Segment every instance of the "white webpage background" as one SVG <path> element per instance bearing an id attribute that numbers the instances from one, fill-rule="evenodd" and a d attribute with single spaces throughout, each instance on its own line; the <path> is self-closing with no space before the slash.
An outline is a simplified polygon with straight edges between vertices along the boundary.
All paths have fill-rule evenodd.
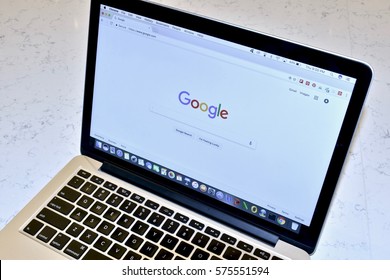
<path id="1" fill-rule="evenodd" d="M 92 119 L 91 136 L 120 144 L 122 148 L 238 197 L 276 212 L 306 225 L 310 224 L 312 216 L 347 105 L 347 101 L 330 97 L 329 105 L 289 92 L 290 83 L 229 62 L 137 34 L 121 30 L 102 24 L 100 28 Z M 192 98 L 217 106 L 221 104 L 229 113 L 227 119 L 216 118 L 211 120 L 206 113 L 181 104 L 178 97 L 181 91 L 188 91 Z M 253 141 L 255 148 L 250 148 L 230 140 L 236 137 L 241 139 Z M 199 140 L 206 139 L 217 146 Z M 177 132 L 184 130 L 187 134 Z"/>

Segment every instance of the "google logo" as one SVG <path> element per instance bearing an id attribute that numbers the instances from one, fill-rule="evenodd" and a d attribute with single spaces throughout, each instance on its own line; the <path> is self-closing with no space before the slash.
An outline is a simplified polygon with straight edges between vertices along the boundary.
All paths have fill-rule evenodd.
<path id="1" fill-rule="evenodd" d="M 181 91 L 178 97 L 181 104 L 185 105 L 189 105 L 194 109 L 198 109 L 203 112 L 208 112 L 208 116 L 212 119 L 214 119 L 217 117 L 219 117 L 223 119 L 227 119 L 228 115 L 228 111 L 225 109 L 220 110 L 222 106 L 220 103 L 217 108 L 217 106 L 209 106 L 207 103 L 198 101 L 198 100 L 190 98 L 190 93 L 186 91 Z"/>

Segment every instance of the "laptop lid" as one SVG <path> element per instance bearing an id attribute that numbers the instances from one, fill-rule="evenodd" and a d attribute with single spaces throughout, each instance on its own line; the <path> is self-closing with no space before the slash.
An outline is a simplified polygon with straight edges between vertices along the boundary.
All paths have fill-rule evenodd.
<path id="1" fill-rule="evenodd" d="M 314 251 L 372 77 L 371 67 L 361 62 L 313 48 L 170 8 L 142 1 L 121 1 L 107 0 L 91 2 L 90 24 L 81 150 L 83 154 L 104 162 L 102 169 L 149 190 L 272 244 L 280 239 L 299 247 L 310 253 Z"/>

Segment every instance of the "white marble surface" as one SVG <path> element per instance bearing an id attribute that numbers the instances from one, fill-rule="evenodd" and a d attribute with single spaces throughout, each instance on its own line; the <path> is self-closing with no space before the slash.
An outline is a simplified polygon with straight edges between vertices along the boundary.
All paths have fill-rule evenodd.
<path id="1" fill-rule="evenodd" d="M 390 2 L 386 0 L 286 0 L 275 1 L 255 0 L 157 0 L 159 2 L 293 40 L 367 61 L 375 70 L 375 79 L 373 84 L 329 214 L 314 259 L 390 259 L 390 51 Z M 89 1 L 81 0 L 1 0 L 0 19 L 0 229 L 4 226 L 45 184 L 68 161 L 79 152 Z"/>

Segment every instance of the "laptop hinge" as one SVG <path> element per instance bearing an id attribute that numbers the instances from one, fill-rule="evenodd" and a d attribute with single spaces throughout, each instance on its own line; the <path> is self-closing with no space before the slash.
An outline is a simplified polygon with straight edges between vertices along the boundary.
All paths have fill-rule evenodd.
<path id="1" fill-rule="evenodd" d="M 108 162 L 104 162 L 100 169 L 102 171 L 125 181 L 150 192 L 180 205 L 193 211 L 203 215 L 251 236 L 252 237 L 266 243 L 271 246 L 275 247 L 279 239 L 279 237 L 237 217 L 235 217 L 223 211 L 205 204 L 180 192 L 176 192 L 153 181 L 142 176 L 126 170 L 118 166 Z"/>

